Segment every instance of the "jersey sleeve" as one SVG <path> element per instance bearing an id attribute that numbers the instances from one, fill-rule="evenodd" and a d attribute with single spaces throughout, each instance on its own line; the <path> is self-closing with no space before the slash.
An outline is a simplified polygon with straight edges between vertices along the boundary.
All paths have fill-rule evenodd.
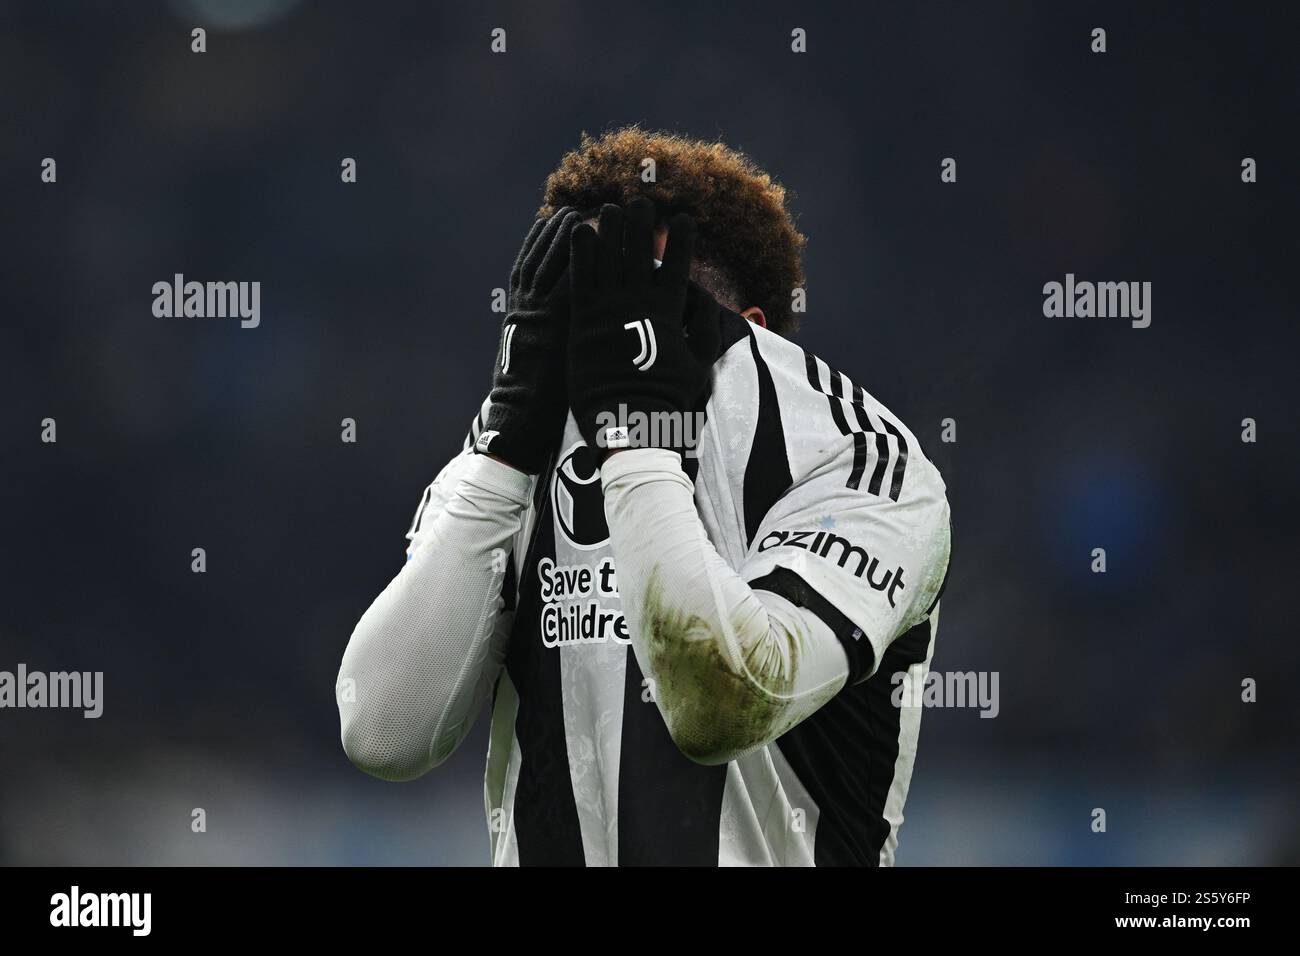
<path id="1" fill-rule="evenodd" d="M 443 510 L 448 497 L 456 486 L 464 472 L 474 460 L 472 449 L 484 426 L 490 406 L 490 400 L 485 397 L 463 440 L 461 453 L 450 460 L 424 490 L 406 535 L 407 543 L 407 561 L 411 558 L 421 531 Z"/>
<path id="2" fill-rule="evenodd" d="M 950 548 L 950 515 L 943 482 L 934 466 L 923 459 L 915 460 L 896 500 L 888 494 L 875 495 L 846 483 L 846 472 L 853 468 L 851 448 L 845 455 L 811 471 L 777 500 L 762 520 L 740 572 L 752 588 L 774 592 L 815 614 L 837 635 L 850 661 L 850 685 L 871 677 L 891 642 L 932 613 L 946 577 Z"/>
<path id="3" fill-rule="evenodd" d="M 780 737 L 834 697 L 844 685 L 849 672 L 844 649 L 822 620 L 780 594 L 750 588 L 709 539 L 695 506 L 692 483 L 674 452 L 651 448 L 626 450 L 610 456 L 601 466 L 605 511 L 617 568 L 618 590 L 637 664 L 654 685 L 653 698 L 675 743 L 684 754 L 699 763 L 716 764 L 734 760 Z"/>
<path id="4" fill-rule="evenodd" d="M 408 536 L 407 562 L 360 618 L 346 647 L 335 686 L 344 750 L 358 767 L 382 779 L 410 780 L 445 760 L 463 741 L 494 684 L 504 661 L 512 592 L 509 554 L 528 510 L 532 478 L 486 456 L 464 452 L 449 463 L 425 492 Z"/>

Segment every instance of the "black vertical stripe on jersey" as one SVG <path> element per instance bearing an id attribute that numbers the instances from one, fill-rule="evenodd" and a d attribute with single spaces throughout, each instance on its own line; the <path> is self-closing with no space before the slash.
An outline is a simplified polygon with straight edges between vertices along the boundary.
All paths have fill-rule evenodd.
<path id="1" fill-rule="evenodd" d="M 789 489 L 793 483 L 781 413 L 771 373 L 759 350 L 756 336 L 751 333 L 750 343 L 757 379 L 758 410 L 754 434 L 744 475 L 743 500 L 747 544 L 751 544 L 763 519 L 778 499 Z"/>
<path id="2" fill-rule="evenodd" d="M 876 431 L 865 407 L 864 394 L 860 386 L 852 385 L 850 404 L 857 422 L 863 431 L 874 435 L 877 459 L 868 488 L 868 492 L 880 496 L 890 454 L 888 439 L 885 433 Z"/>
<path id="3" fill-rule="evenodd" d="M 868 707 L 874 739 L 880 742 L 880 756 L 873 766 L 868 785 L 868 818 L 875 829 L 870 845 L 870 851 L 878 862 L 880 852 L 890 832 L 890 824 L 884 817 L 885 804 L 892 784 L 899 750 L 902 708 L 895 706 L 892 698 L 896 685 L 893 675 L 905 672 L 914 665 L 924 663 L 928 655 L 932 634 L 932 622 L 928 619 L 911 628 L 892 643 L 883 656 L 881 666 L 865 684 L 869 688 Z"/>
<path id="4" fill-rule="evenodd" d="M 562 697 L 559 648 L 544 647 L 540 631 L 541 598 L 537 568 L 540 557 L 554 557 L 553 521 L 548 504 L 541 508 L 521 583 L 518 606 L 506 658 L 506 667 L 519 699 L 514 730 L 522 753 L 513 811 L 520 865 L 583 866 L 585 858 L 569 763 Z"/>
<path id="5" fill-rule="evenodd" d="M 483 421 L 481 407 L 474 419 L 466 436 L 463 447 L 466 451 L 474 446 L 483 428 Z"/>
<path id="6" fill-rule="evenodd" d="M 827 365 L 828 377 L 830 384 L 830 392 L 826 393 L 832 417 L 842 434 L 850 434 L 852 430 L 841 403 L 842 396 L 841 381 L 841 376 Z M 811 361 L 808 365 L 809 379 L 819 391 L 822 391 L 820 384 L 816 358 L 810 356 Z"/>
<path id="7" fill-rule="evenodd" d="M 518 577 L 513 550 L 507 557 L 507 563 L 502 586 L 503 611 L 512 613 L 517 609 L 518 589 Z"/>
<path id="8" fill-rule="evenodd" d="M 853 429 L 845 414 L 840 400 L 842 397 L 841 374 L 827 366 L 831 392 L 826 392 L 821 383 L 819 361 L 815 356 L 805 351 L 805 364 L 809 383 L 817 391 L 826 395 L 833 420 L 843 435 L 853 435 L 854 456 L 850 475 L 845 486 L 856 491 L 859 487 L 865 469 L 867 454 L 867 439 L 864 433 Z M 869 423 L 865 426 L 867 431 L 873 431 Z M 858 414 L 860 425 L 862 416 Z"/>
<path id="9" fill-rule="evenodd" d="M 867 439 L 865 434 L 860 432 L 853 432 L 854 456 L 851 472 L 846 487 L 855 490 L 859 489 L 862 476 L 864 472 L 867 458 Z"/>
<path id="10" fill-rule="evenodd" d="M 901 431 L 889 420 L 881 416 L 882 424 L 889 433 L 895 437 L 899 450 L 895 463 L 892 478 L 890 496 L 892 500 L 897 501 L 900 494 L 908 458 L 908 445 Z"/>
<path id="11" fill-rule="evenodd" d="M 818 711 L 777 740 L 778 747 L 820 811 L 815 833 L 814 855 L 817 866 L 878 866 L 881 849 L 889 835 L 890 825 L 884 816 L 885 802 L 894 778 L 901 725 L 901 709 L 892 705 L 892 675 L 926 659 L 931 637 L 930 620 L 925 620 L 894 641 L 886 651 L 875 674 L 859 685 L 845 688 Z"/>
<path id="12" fill-rule="evenodd" d="M 699 468 L 699 462 L 698 458 L 704 426 L 707 420 L 707 406 L 711 393 L 711 385 L 700 397 L 692 409 L 693 419 L 696 423 L 694 455 L 682 454 L 682 468 L 688 479 L 693 483 L 697 480 Z"/>
<path id="13" fill-rule="evenodd" d="M 674 743 L 656 703 L 644 699 L 643 674 L 630 647 L 627 652 L 618 789 L 618 862 L 620 866 L 678 865 L 683 866 L 717 866 L 719 857 L 720 824 L 726 777 L 726 765 L 704 766 L 687 759 Z"/>
<path id="14" fill-rule="evenodd" d="M 939 588 L 926 612 L 927 616 L 932 613 L 942 597 L 946 589 L 952 565 L 951 525 L 950 524 L 949 561 L 945 568 L 943 577 Z"/>
<path id="15" fill-rule="evenodd" d="M 723 307 L 721 311 L 719 323 L 720 336 L 718 358 L 726 354 L 733 345 L 751 335 L 750 322 L 741 315 Z"/>
<path id="16" fill-rule="evenodd" d="M 883 480 L 887 467 L 889 456 L 889 445 L 887 436 L 883 433 L 875 433 L 875 439 L 877 462 L 867 489 L 869 493 L 875 495 L 881 494 Z"/>
<path id="17" fill-rule="evenodd" d="M 631 648 L 627 648 L 621 733 L 618 790 L 618 861 L 620 866 L 672 865 L 717 866 L 719 856 L 720 822 L 726 775 L 726 766 L 702 766 L 686 758 L 675 745 L 655 702 L 645 699 L 644 677 Z M 722 353 L 750 333 L 747 320 L 726 310 L 721 317 Z M 687 456 L 682 463 L 687 476 L 694 481 L 698 473 L 698 458 Z M 705 394 L 693 410 L 703 416 L 709 396 Z"/>

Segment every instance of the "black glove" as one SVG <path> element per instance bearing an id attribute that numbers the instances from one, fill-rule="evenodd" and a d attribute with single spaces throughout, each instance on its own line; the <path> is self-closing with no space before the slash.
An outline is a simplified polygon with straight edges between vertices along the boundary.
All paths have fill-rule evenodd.
<path id="1" fill-rule="evenodd" d="M 536 473 L 543 468 L 548 456 L 558 448 L 567 410 L 563 361 L 568 309 L 568 283 L 564 276 L 568 261 L 571 229 L 581 220 L 578 212 L 566 207 L 556 212 L 549 220 L 536 220 L 524 242 L 511 273 L 508 306 L 495 368 L 487 423 L 475 444 L 476 452 L 493 454 L 523 472 Z"/>
<path id="2" fill-rule="evenodd" d="M 612 448 L 663 447 L 681 451 L 693 442 L 699 431 L 685 420 L 708 390 L 710 367 L 718 349 L 719 306 L 708 293 L 689 282 L 695 232 L 694 220 L 682 213 L 672 218 L 661 268 L 654 268 L 654 205 L 646 199 L 636 199 L 625 210 L 610 204 L 601 208 L 598 233 L 586 224 L 575 227 L 572 234 L 571 271 L 572 300 L 568 352 L 569 397 L 580 432 L 599 457 Z M 645 427 L 658 416 L 658 426 Z"/>

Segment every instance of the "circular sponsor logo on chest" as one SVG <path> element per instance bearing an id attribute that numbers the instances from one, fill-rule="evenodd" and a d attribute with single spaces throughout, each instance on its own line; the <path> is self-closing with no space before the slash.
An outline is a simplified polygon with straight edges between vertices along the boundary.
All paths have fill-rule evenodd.
<path id="1" fill-rule="evenodd" d="M 573 547 L 590 550 L 604 546 L 608 541 L 609 533 L 604 514 L 603 497 L 595 456 L 585 443 L 577 443 L 568 450 L 557 465 L 551 491 L 557 530 Z"/>

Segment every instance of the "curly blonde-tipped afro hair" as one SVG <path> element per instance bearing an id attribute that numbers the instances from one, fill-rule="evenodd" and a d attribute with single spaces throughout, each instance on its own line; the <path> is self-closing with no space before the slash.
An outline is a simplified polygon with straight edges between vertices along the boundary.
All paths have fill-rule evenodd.
<path id="1" fill-rule="evenodd" d="M 769 329 L 786 336 L 798 325 L 791 309 L 791 290 L 804 285 L 801 256 L 806 239 L 797 229 L 786 205 L 786 190 L 745 155 L 718 142 L 707 142 L 630 126 L 593 137 L 583 132 L 579 147 L 565 155 L 547 181 L 540 215 L 548 216 L 564 205 L 588 212 L 607 202 L 624 205 L 640 195 L 653 200 L 660 225 L 680 211 L 697 220 L 696 258 L 700 264 L 697 279 L 725 304 L 737 309 L 756 305 L 763 309 Z M 654 159 L 656 182 L 642 182 L 644 159 Z"/>

